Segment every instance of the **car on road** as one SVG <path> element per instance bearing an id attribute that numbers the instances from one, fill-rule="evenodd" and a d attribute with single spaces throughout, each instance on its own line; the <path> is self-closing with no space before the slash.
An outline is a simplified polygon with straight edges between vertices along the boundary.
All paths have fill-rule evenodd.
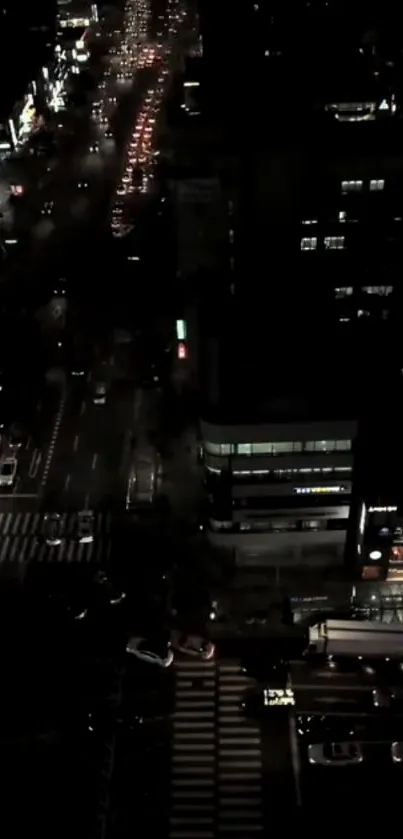
<path id="1" fill-rule="evenodd" d="M 77 186 L 79 190 L 84 190 L 88 189 L 88 182 L 84 181 L 79 181 Z"/>
<path id="2" fill-rule="evenodd" d="M 137 637 L 131 637 L 128 642 L 126 648 L 126 652 L 145 662 L 156 665 L 163 668 L 167 668 L 172 664 L 174 657 L 170 642 L 157 644 L 154 642 L 148 642 L 145 638 Z"/>
<path id="3" fill-rule="evenodd" d="M 22 426 L 17 423 L 12 423 L 8 432 L 8 445 L 11 450 L 16 451 L 20 449 L 24 443 L 25 436 Z"/>
<path id="4" fill-rule="evenodd" d="M 310 764 L 318 764 L 323 766 L 338 767 L 343 767 L 361 764 L 363 761 L 363 755 L 360 743 L 348 741 L 350 742 L 332 743 L 322 743 L 312 744 L 308 746 L 308 759 Z"/>
<path id="5" fill-rule="evenodd" d="M 372 689 L 372 698 L 373 706 L 378 709 L 388 711 L 391 707 L 395 699 L 395 694 L 390 691 L 377 688 Z"/>
<path id="6" fill-rule="evenodd" d="M 189 635 L 178 633 L 173 633 L 172 640 L 172 645 L 174 649 L 187 655 L 193 656 L 205 660 L 209 660 L 213 658 L 215 651 L 215 645 L 211 642 L 198 635 Z"/>
<path id="7" fill-rule="evenodd" d="M 48 546 L 59 546 L 62 542 L 61 519 L 61 515 L 55 512 L 46 515 L 44 519 L 44 533 L 45 541 Z"/>
<path id="8" fill-rule="evenodd" d="M 94 528 L 94 516 L 92 511 L 88 510 L 84 510 L 78 513 L 78 541 L 82 544 L 91 543 L 94 539 L 93 526 Z"/>
<path id="9" fill-rule="evenodd" d="M 17 469 L 17 459 L 14 457 L 5 457 L 0 463 L 0 486 L 6 486 L 10 487 L 13 486 L 16 477 Z"/>
<path id="10" fill-rule="evenodd" d="M 106 405 L 106 396 L 107 390 L 105 382 L 98 382 L 94 384 L 93 400 L 93 404 L 98 405 Z"/>
<path id="11" fill-rule="evenodd" d="M 50 216 L 53 214 L 54 206 L 54 202 L 52 201 L 46 201 L 43 206 L 41 212 L 42 215 L 46 216 Z"/>
<path id="12" fill-rule="evenodd" d="M 399 764 L 403 762 L 403 742 L 398 742 L 396 741 L 391 744 L 391 756 L 394 763 L 399 763 Z"/>
<path id="13" fill-rule="evenodd" d="M 92 154 L 94 154 L 98 153 L 100 149 L 99 143 L 100 142 L 96 141 L 92 143 L 89 148 L 89 152 Z"/>
<path id="14" fill-rule="evenodd" d="M 94 584 L 98 587 L 98 591 L 101 595 L 101 599 L 106 600 L 108 604 L 113 606 L 118 605 L 126 599 L 126 592 L 117 589 L 105 573 L 104 571 L 98 571 L 94 578 Z"/>

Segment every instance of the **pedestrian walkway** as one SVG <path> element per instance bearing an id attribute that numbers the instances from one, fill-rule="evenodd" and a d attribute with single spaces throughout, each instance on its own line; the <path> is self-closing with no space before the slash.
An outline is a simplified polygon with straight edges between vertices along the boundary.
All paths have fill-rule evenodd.
<path id="1" fill-rule="evenodd" d="M 245 719 L 242 712 L 241 704 L 245 689 L 254 682 L 243 674 L 237 662 L 205 662 L 198 660 L 179 660 L 176 664 L 176 680 L 171 782 L 170 839 L 251 839 L 263 833 L 264 824 L 262 808 L 262 763 L 260 727 Z"/>
<path id="2" fill-rule="evenodd" d="M 7 536 L 12 537 L 37 535 L 43 533 L 43 525 L 47 512 L 17 512 L 15 513 L 0 513 L 0 537 Z M 60 526 L 62 534 L 66 538 L 72 537 L 76 534 L 78 521 L 77 515 L 70 513 L 65 513 L 60 515 Z M 111 513 L 100 513 L 94 514 L 93 525 L 94 536 L 109 534 L 111 527 Z"/>
<path id="3" fill-rule="evenodd" d="M 109 513 L 99 513 L 94 516 L 93 532 L 94 536 L 93 542 L 84 545 L 77 540 L 77 517 L 73 514 L 61 514 L 61 544 L 56 546 L 50 546 L 45 543 L 43 536 L 43 524 L 46 513 L 20 512 L 18 513 L 0 513 L 0 564 L 8 562 L 45 562 L 58 563 L 95 562 L 99 563 L 109 560 L 111 547 L 110 536 L 111 517 Z"/>

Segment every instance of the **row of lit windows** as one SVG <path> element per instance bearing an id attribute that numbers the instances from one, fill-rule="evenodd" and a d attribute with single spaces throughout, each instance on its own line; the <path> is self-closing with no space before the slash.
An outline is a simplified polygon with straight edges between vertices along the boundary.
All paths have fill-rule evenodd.
<path id="1" fill-rule="evenodd" d="M 330 219 L 332 221 L 336 221 L 340 223 L 358 223 L 359 219 L 346 214 L 348 212 L 344 210 L 340 210 L 338 213 L 336 218 Z M 319 223 L 317 218 L 312 218 L 308 219 L 302 220 L 302 225 L 315 225 Z M 399 222 L 403 221 L 401 216 L 394 216 L 392 221 Z"/>
<path id="2" fill-rule="evenodd" d="M 364 286 L 360 287 L 360 291 L 370 295 L 377 296 L 388 296 L 393 293 L 394 287 L 389 285 L 388 286 L 384 285 L 385 286 Z M 350 286 L 351 287 L 341 287 L 335 288 L 335 298 L 343 298 L 351 296 L 354 292 L 354 288 Z"/>
<path id="3" fill-rule="evenodd" d="M 346 530 L 349 519 L 310 519 L 294 520 L 288 519 L 268 520 L 262 519 L 238 523 L 230 521 L 222 521 L 215 519 L 209 519 L 208 523 L 211 530 L 215 532 L 263 532 L 280 533 L 300 531 L 309 531 L 314 532 L 330 530 Z"/>
<path id="4" fill-rule="evenodd" d="M 345 247 L 345 236 L 330 236 L 328 237 L 324 237 L 323 241 L 325 250 L 343 250 Z M 300 245 L 302 251 L 312 251 L 317 249 L 318 243 L 318 237 L 302 237 Z"/>
<path id="5" fill-rule="evenodd" d="M 220 456 L 239 455 L 243 456 L 258 455 L 276 455 L 306 452 L 313 452 L 325 454 L 337 451 L 342 452 L 351 450 L 352 440 L 323 440 L 321 441 L 308 441 L 270 442 L 244 443 L 232 444 L 224 443 L 220 444 L 208 442 L 204 442 L 204 449 L 209 455 Z"/>
<path id="6" fill-rule="evenodd" d="M 363 180 L 343 180 L 341 183 L 341 190 L 344 195 L 351 192 L 359 192 L 363 190 L 364 184 Z M 385 186 L 385 179 L 372 179 L 369 183 L 369 190 L 373 192 L 382 191 Z"/>
<path id="7" fill-rule="evenodd" d="M 328 467 L 314 467 L 270 469 L 257 469 L 233 470 L 232 475 L 241 481 L 244 479 L 262 479 L 270 481 L 271 478 L 282 480 L 287 480 L 299 475 L 331 475 L 335 473 L 351 474 L 352 470 L 352 466 L 346 466 L 334 467 L 330 466 Z M 221 475 L 223 470 L 219 468 L 207 465 L 207 469 L 210 473 Z"/>

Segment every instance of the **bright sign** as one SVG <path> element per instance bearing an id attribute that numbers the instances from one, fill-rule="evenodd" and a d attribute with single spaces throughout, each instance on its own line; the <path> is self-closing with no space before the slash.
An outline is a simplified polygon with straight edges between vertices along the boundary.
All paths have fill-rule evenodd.
<path id="1" fill-rule="evenodd" d="M 187 336 L 186 323 L 184 320 L 177 320 L 176 323 L 176 332 L 178 341 L 185 341 Z"/>

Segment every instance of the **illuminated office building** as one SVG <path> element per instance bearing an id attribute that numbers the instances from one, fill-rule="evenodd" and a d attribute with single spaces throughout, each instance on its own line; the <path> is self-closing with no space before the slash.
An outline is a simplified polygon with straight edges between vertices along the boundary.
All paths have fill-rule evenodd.
<path id="1" fill-rule="evenodd" d="M 209 2 L 200 1 L 200 22 L 203 45 L 205 118 L 220 128 L 225 141 L 220 178 L 230 199 L 226 219 L 228 239 L 231 244 L 230 270 L 200 281 L 200 378 L 202 397 L 201 423 L 207 484 L 209 540 L 235 550 L 241 562 L 333 565 L 338 559 L 353 571 L 357 561 L 351 539 L 365 482 L 371 477 L 371 506 L 376 506 L 376 484 L 383 480 L 381 465 L 385 434 L 398 445 L 397 427 L 387 430 L 390 412 L 400 417 L 402 354 L 401 331 L 403 200 L 401 55 L 403 44 L 400 27 L 391 28 L 386 4 L 318 3 L 302 4 L 291 16 L 285 4 L 256 2 L 220 5 L 220 13 L 212 14 Z M 244 104 L 238 92 L 248 89 L 248 102 Z M 391 408 L 384 404 L 382 394 L 389 394 Z M 339 448 L 350 440 L 350 449 Z"/>

